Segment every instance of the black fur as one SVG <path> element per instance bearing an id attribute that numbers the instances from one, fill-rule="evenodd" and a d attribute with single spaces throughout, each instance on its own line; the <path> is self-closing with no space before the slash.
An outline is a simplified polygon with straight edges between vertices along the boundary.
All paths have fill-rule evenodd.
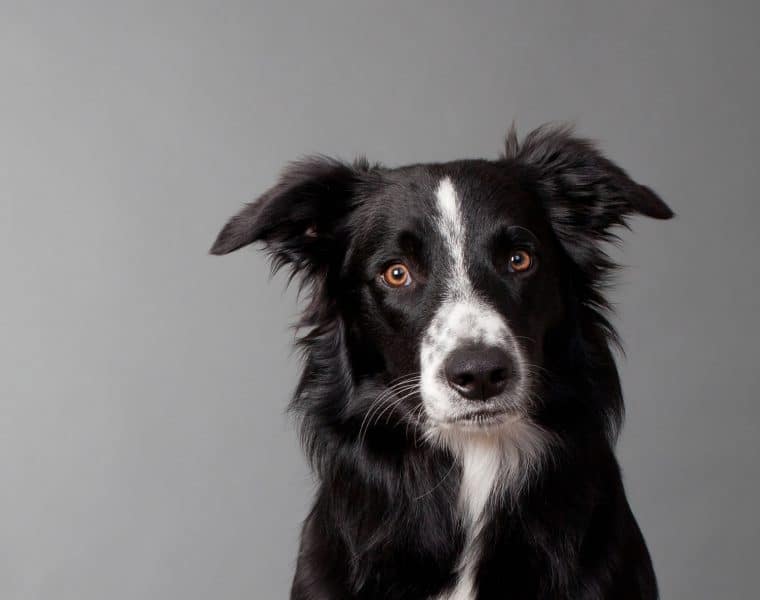
<path id="1" fill-rule="evenodd" d="M 613 448 L 624 407 L 611 347 L 616 341 L 603 291 L 614 266 L 601 247 L 632 214 L 668 219 L 673 213 L 650 189 L 637 184 L 591 145 L 560 126 L 534 130 L 520 145 L 513 131 L 508 135 L 505 154 L 496 161 L 474 160 L 391 169 L 361 161 L 350 165 L 317 156 L 287 167 L 278 184 L 227 223 L 210 251 L 221 255 L 256 241 L 265 242 L 276 269 L 287 264 L 308 288 L 309 303 L 301 319 L 304 371 L 291 406 L 299 418 L 304 446 L 321 483 L 312 509 L 305 522 L 291 597 L 296 600 L 376 599 L 391 600 L 435 598 L 454 585 L 464 534 L 457 504 L 460 467 L 447 449 L 425 441 L 418 394 L 376 416 L 373 402 L 396 379 L 419 371 L 419 342 L 440 299 L 444 276 L 436 267 L 442 250 L 427 220 L 434 185 L 444 175 L 455 181 L 475 230 L 493 245 L 476 250 L 470 267 L 476 287 L 509 319 L 533 364 L 540 368 L 529 410 L 532 419 L 554 439 L 549 458 L 516 499 L 507 494 L 492 496 L 482 537 L 483 552 L 477 571 L 477 598 L 656 599 L 656 583 L 647 549 L 627 502 Z M 527 232 L 540 261 L 535 276 L 519 279 L 492 270 L 510 246 L 515 224 Z M 390 293 L 376 277 L 390 260 L 404 257 L 420 282 L 412 291 Z"/>

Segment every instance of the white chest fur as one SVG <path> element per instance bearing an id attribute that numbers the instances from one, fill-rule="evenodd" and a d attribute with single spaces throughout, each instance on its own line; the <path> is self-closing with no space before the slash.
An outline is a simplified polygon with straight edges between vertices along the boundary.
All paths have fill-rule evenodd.
<path id="1" fill-rule="evenodd" d="M 482 553 L 480 533 L 488 515 L 489 501 L 494 494 L 511 496 L 514 501 L 526 482 L 538 468 L 547 447 L 547 439 L 543 431 L 522 418 L 504 425 L 498 432 L 458 436 L 444 436 L 460 462 L 462 471 L 459 495 L 459 508 L 465 532 L 465 544 L 457 565 L 457 579 L 454 587 L 432 600 L 474 600 L 477 589 L 476 580 L 477 569 Z"/>
<path id="2" fill-rule="evenodd" d="M 459 500 L 466 532 L 465 545 L 460 561 L 458 582 L 449 595 L 449 600 L 472 600 L 475 596 L 475 573 L 481 553 L 479 536 L 483 523 L 486 506 L 499 477 L 503 455 L 500 444 L 480 438 L 470 441 L 462 450 L 462 477 Z"/>
<path id="3" fill-rule="evenodd" d="M 454 587 L 438 598 L 438 600 L 475 600 L 475 573 L 481 553 L 479 535 L 483 522 L 484 513 L 489 499 L 501 472 L 503 455 L 500 445 L 484 438 L 470 440 L 459 448 L 459 457 L 461 461 L 462 475 L 459 497 L 459 507 L 465 534 L 465 546 L 459 559 L 457 581 Z"/>

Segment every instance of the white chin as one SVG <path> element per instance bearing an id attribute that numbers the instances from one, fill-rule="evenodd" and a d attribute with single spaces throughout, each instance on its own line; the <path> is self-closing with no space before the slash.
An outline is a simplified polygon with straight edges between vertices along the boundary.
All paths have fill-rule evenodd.
<path id="1" fill-rule="evenodd" d="M 503 428 L 511 426 L 525 417 L 514 411 L 499 410 L 480 413 L 476 412 L 470 415 L 463 415 L 452 417 L 440 421 L 435 424 L 443 430 L 469 432 L 489 432 L 493 433 Z"/>

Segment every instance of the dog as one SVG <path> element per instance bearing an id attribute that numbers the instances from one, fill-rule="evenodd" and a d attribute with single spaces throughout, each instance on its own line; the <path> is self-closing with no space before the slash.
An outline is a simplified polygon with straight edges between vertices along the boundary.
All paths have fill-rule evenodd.
<path id="1" fill-rule="evenodd" d="M 604 249 L 632 214 L 667 220 L 674 214 L 652 189 L 639 184 L 566 125 L 542 125 L 520 141 L 512 127 L 503 154 L 494 160 L 469 160 L 388 168 L 360 158 L 350 164 L 318 155 L 287 166 L 277 184 L 227 222 L 210 250 L 218 256 L 261 241 L 277 269 L 286 265 L 306 289 L 307 304 L 299 321 L 304 368 L 290 407 L 298 418 L 305 450 L 319 483 L 313 506 L 304 523 L 291 595 L 292 600 L 380 599 L 385 600 L 652 599 L 658 596 L 655 574 L 645 542 L 626 498 L 613 448 L 623 415 L 623 401 L 613 350 L 618 341 L 604 292 L 616 267 Z"/>

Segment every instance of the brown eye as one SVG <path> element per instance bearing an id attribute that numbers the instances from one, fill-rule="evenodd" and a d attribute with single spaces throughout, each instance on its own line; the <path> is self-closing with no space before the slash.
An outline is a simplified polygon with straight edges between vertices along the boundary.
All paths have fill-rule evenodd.
<path id="1" fill-rule="evenodd" d="M 515 250 L 510 253 L 509 264 L 510 271 L 519 272 L 524 272 L 530 269 L 533 263 L 533 259 L 531 255 L 528 251 L 521 249 Z"/>
<path id="2" fill-rule="evenodd" d="M 395 288 L 405 287 L 411 285 L 411 277 L 407 267 L 401 263 L 395 263 L 391 265 L 383 272 L 382 277 L 383 281 L 389 286 Z"/>

